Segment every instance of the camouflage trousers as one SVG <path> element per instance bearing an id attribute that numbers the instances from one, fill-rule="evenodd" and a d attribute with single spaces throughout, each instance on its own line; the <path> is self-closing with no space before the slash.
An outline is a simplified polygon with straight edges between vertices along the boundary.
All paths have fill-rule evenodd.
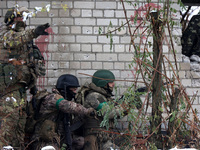
<path id="1" fill-rule="evenodd" d="M 87 150 L 111 150 L 109 149 L 119 150 L 119 147 L 113 143 L 111 142 L 111 138 L 108 133 L 101 131 L 103 132 L 97 132 L 94 134 L 87 134 L 84 138 L 84 142 L 85 140 L 84 148 L 82 149 Z M 90 133 L 90 131 L 91 130 L 86 130 L 89 131 L 88 133 Z M 93 130 L 92 132 L 94 132 Z"/>
<path id="2" fill-rule="evenodd" d="M 19 150 L 24 149 L 23 145 L 24 145 L 24 133 L 26 118 L 25 105 L 26 97 L 26 93 L 23 93 L 18 90 L 15 91 L 10 93 L 0 98 L 0 148 L 1 150 L 3 146 L 6 146 L 11 145 L 15 150 Z"/>

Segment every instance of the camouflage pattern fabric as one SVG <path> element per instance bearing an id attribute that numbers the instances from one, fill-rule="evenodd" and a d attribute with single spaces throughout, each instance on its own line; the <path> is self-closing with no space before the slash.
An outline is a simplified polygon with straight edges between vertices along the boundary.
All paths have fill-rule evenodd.
<path id="1" fill-rule="evenodd" d="M 103 116 L 98 116 L 98 120 L 91 118 L 86 118 L 85 120 L 84 131 L 85 141 L 84 150 L 92 150 L 90 149 L 99 150 L 106 150 L 103 148 L 107 147 L 104 145 L 109 141 L 111 140 L 111 134 L 110 136 L 107 132 L 103 132 L 107 129 L 103 128 L 100 128 L 100 124 L 102 120 Z M 111 93 L 108 93 L 104 88 L 98 87 L 93 83 L 88 84 L 86 83 L 85 87 L 89 89 L 89 91 L 90 91 L 88 95 L 86 95 L 84 102 L 84 106 L 87 108 L 93 107 L 91 108 L 97 109 L 100 103 L 106 102 L 112 100 Z M 112 117 L 114 117 L 113 112 L 110 117 L 110 124 L 114 124 L 112 122 Z M 116 110 L 113 111 L 116 111 L 119 109 L 116 106 Z M 112 143 L 112 145 L 116 145 L 115 144 Z M 79 93 L 81 93 L 80 91 Z M 114 146 L 116 147 L 118 146 Z"/>
<path id="2" fill-rule="evenodd" d="M 23 146 L 24 140 L 24 131 L 26 118 L 25 107 L 26 96 L 26 92 L 20 91 L 21 90 L 16 90 L 0 98 L 0 143 L 0 149 L 2 149 L 2 147 L 8 145 L 12 145 L 15 149 L 20 150 L 24 148 Z"/>
<path id="3" fill-rule="evenodd" d="M 23 149 L 24 137 L 24 131 L 26 115 L 25 110 L 26 96 L 26 92 L 25 87 L 31 88 L 36 82 L 36 77 L 34 74 L 34 70 L 29 67 L 31 62 L 28 56 L 29 55 L 28 44 L 30 42 L 37 37 L 34 33 L 34 29 L 25 30 L 25 28 L 19 26 L 16 31 L 12 29 L 11 26 L 6 26 L 4 23 L 0 28 L 0 61 L 1 65 L 0 70 L 0 84 L 3 84 L 0 88 L 0 128 L 0 149 L 6 145 L 11 145 L 17 149 Z M 6 71 L 11 76 L 5 76 Z"/>
<path id="4" fill-rule="evenodd" d="M 183 33 L 181 40 L 182 48 L 182 54 L 183 54 L 189 57 L 193 55 L 197 55 L 200 56 L 200 15 L 194 15 L 191 19 L 189 23 L 187 28 L 186 29 Z"/>
<path id="5" fill-rule="evenodd" d="M 52 93 L 46 96 L 42 102 L 39 113 L 39 119 L 41 118 L 45 118 L 45 121 L 39 122 L 36 124 L 34 133 L 30 141 L 34 141 L 32 145 L 31 144 L 31 149 L 38 150 L 40 150 L 42 146 L 49 145 L 53 145 L 57 148 L 61 148 L 63 143 L 64 143 L 64 137 L 65 137 L 64 133 L 64 129 L 63 122 L 59 120 L 58 121 L 59 112 L 60 112 L 79 115 L 81 116 L 89 114 L 89 110 L 85 108 L 81 105 L 64 99 L 55 88 L 54 90 L 53 88 Z M 56 107 L 57 104 L 56 104 L 59 99 L 63 99 L 59 104 L 59 111 Z"/>

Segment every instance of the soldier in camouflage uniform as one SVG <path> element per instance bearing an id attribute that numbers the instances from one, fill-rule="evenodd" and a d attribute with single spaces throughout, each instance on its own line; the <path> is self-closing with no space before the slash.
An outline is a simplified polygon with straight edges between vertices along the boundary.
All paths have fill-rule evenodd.
<path id="1" fill-rule="evenodd" d="M 82 146 L 77 144 L 80 144 L 80 142 L 76 143 L 76 144 L 73 148 L 72 144 L 73 142 L 71 138 L 70 127 L 70 114 L 74 114 L 82 116 L 87 115 L 88 117 L 93 115 L 94 111 L 96 111 L 92 108 L 86 108 L 81 105 L 71 101 L 75 96 L 77 88 L 79 85 L 78 79 L 74 76 L 70 74 L 65 74 L 61 76 L 60 76 L 57 81 L 56 88 L 52 89 L 52 93 L 44 94 L 43 93 L 41 104 L 38 108 L 39 108 L 37 122 L 35 126 L 35 130 L 31 139 L 31 141 L 34 141 L 31 147 L 31 150 L 39 150 L 43 147 L 49 145 L 54 146 L 57 150 L 61 148 L 68 150 L 76 149 L 77 150 L 82 148 L 84 143 L 82 141 Z M 40 93 L 36 94 L 36 98 L 41 95 Z M 80 139 L 77 138 L 74 142 Z M 66 145 L 65 149 L 64 145 Z"/>
<path id="2" fill-rule="evenodd" d="M 83 104 L 86 108 L 90 108 L 91 107 L 98 111 L 109 101 L 112 101 L 112 93 L 115 83 L 114 84 L 115 77 L 113 73 L 111 71 L 107 70 L 99 70 L 94 73 L 92 80 L 92 83 L 83 85 L 78 93 L 84 93 L 83 95 L 79 94 L 77 94 L 77 102 Z M 109 134 L 107 132 L 103 132 L 107 129 L 100 127 L 100 124 L 103 119 L 104 115 L 99 115 L 98 119 L 88 118 L 87 118 L 83 121 L 85 122 L 83 132 L 84 130 L 84 135 L 85 141 L 84 150 L 110 150 L 111 148 L 118 149 L 116 145 L 111 142 L 111 138 Z M 114 114 L 119 115 L 120 111 L 123 111 L 123 108 L 119 106 L 116 106 L 115 110 L 109 114 L 110 124 L 111 125 L 113 125 L 113 122 Z M 84 99 L 84 101 L 82 97 L 86 97 Z"/>
<path id="3" fill-rule="evenodd" d="M 186 29 L 183 33 L 181 40 L 182 48 L 182 54 L 186 55 L 186 56 L 190 57 L 190 58 L 193 62 L 194 61 L 200 62 L 200 60 L 198 60 L 194 59 L 197 58 L 199 59 L 199 57 L 191 57 L 192 55 L 200 56 L 200 15 L 194 15 L 191 19 L 189 23 L 187 28 Z"/>
<path id="4" fill-rule="evenodd" d="M 24 131 L 26 115 L 25 111 L 26 97 L 26 90 L 31 88 L 35 86 L 36 80 L 38 76 L 45 75 L 44 63 L 38 54 L 41 54 L 38 49 L 34 51 L 33 44 L 33 39 L 41 35 L 48 35 L 48 33 L 44 30 L 50 26 L 47 24 L 36 27 L 38 28 L 25 30 L 26 25 L 24 21 L 22 21 L 23 17 L 23 13 L 28 11 L 28 9 L 24 7 L 17 8 L 17 7 L 8 10 L 5 16 L 4 23 L 0 28 L 0 85 L 1 83 L 0 92 L 0 150 L 3 146 L 10 145 L 14 147 L 14 149 L 23 149 L 24 137 Z M 35 55 L 39 57 L 36 58 Z"/>

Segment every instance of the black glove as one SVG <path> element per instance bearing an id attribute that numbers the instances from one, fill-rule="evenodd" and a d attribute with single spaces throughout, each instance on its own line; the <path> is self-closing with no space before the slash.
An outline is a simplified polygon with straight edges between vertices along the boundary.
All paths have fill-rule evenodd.
<path id="1" fill-rule="evenodd" d="M 36 26 L 35 33 L 37 36 L 42 35 L 49 35 L 45 30 L 50 27 L 49 23 L 46 23 L 46 24 L 38 26 L 37 28 Z"/>
<path id="2" fill-rule="evenodd" d="M 140 87 L 142 88 L 138 88 L 135 92 L 147 92 L 148 88 L 146 87 Z"/>

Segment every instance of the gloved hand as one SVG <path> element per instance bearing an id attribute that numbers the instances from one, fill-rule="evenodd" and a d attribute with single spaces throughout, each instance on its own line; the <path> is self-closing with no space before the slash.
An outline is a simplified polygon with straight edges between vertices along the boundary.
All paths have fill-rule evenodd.
<path id="1" fill-rule="evenodd" d="M 37 28 L 36 26 L 35 33 L 37 36 L 42 35 L 48 35 L 48 34 L 45 30 L 50 27 L 49 23 L 47 23 L 43 25 L 39 25 Z"/>
<path id="2" fill-rule="evenodd" d="M 88 109 L 87 116 L 91 117 L 95 117 L 96 115 L 96 110 L 92 108 L 88 108 L 87 111 Z"/>

